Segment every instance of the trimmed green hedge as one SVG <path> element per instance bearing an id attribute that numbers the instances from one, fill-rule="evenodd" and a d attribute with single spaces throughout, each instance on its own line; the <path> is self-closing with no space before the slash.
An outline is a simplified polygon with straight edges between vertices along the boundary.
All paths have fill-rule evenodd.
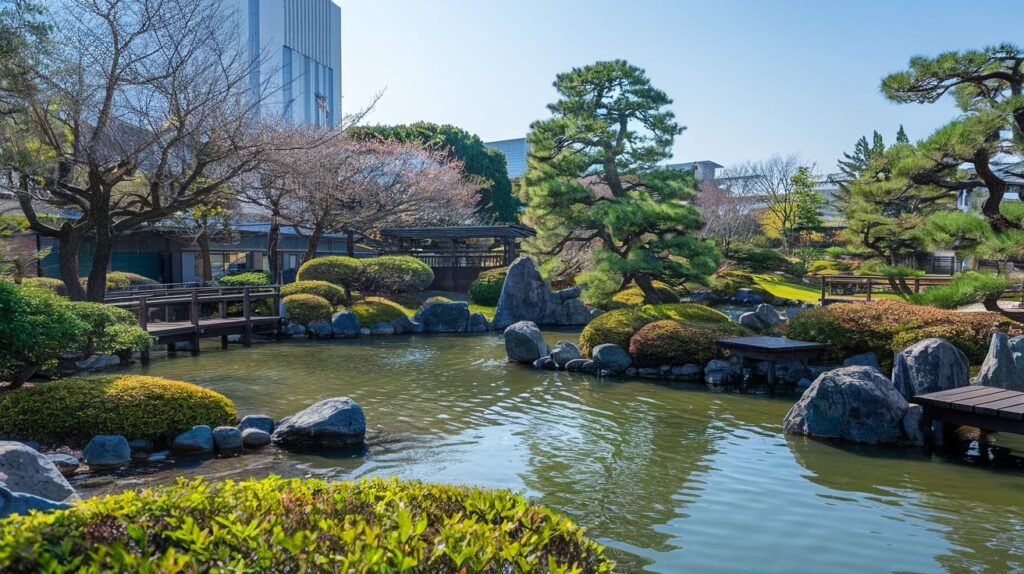
<path id="1" fill-rule="evenodd" d="M 329 301 L 317 295 L 301 293 L 288 296 L 283 298 L 283 303 L 289 322 L 304 325 L 315 320 L 330 320 L 334 310 Z"/>
<path id="2" fill-rule="evenodd" d="M 355 258 L 342 256 L 327 256 L 316 258 L 302 264 L 297 273 L 296 281 L 325 281 L 338 286 L 345 290 L 347 296 L 351 297 L 352 290 L 357 289 L 364 276 L 364 268 L 363 261 Z"/>
<path id="3" fill-rule="evenodd" d="M 60 295 L 65 296 L 67 295 L 66 287 L 61 279 L 47 277 L 30 277 L 22 279 L 22 285 L 28 287 L 36 287 L 48 289 L 55 292 Z"/>
<path id="4" fill-rule="evenodd" d="M 152 344 L 152 337 L 139 327 L 137 316 L 126 310 L 95 302 L 71 302 L 70 309 L 77 318 L 88 326 L 80 343 L 79 349 L 87 354 L 96 353 L 123 353 L 149 349 Z"/>
<path id="5" fill-rule="evenodd" d="M 470 285 L 468 291 L 469 300 L 473 303 L 479 305 L 492 307 L 497 305 L 508 269 L 508 267 L 493 269 L 482 272 L 479 275 Z"/>
<path id="6" fill-rule="evenodd" d="M 580 336 L 581 351 L 588 357 L 594 346 L 610 342 L 628 350 L 631 337 L 641 328 L 651 322 L 668 319 L 704 323 L 730 323 L 728 316 L 709 307 L 695 304 L 676 303 L 661 305 L 647 305 L 636 307 L 630 307 L 609 311 L 595 318 L 585 327 Z"/>
<path id="7" fill-rule="evenodd" d="M 200 479 L 155 489 L 84 500 L 71 509 L 0 519 L 0 572 L 34 572 L 44 564 L 49 572 L 105 571 L 126 572 L 419 572 L 442 573 L 476 572 L 609 573 L 615 565 L 604 556 L 602 547 L 586 537 L 585 531 L 570 520 L 506 490 L 488 491 L 464 486 L 436 485 L 375 478 L 350 484 L 272 477 L 258 481 L 210 483 Z"/>
<path id="8" fill-rule="evenodd" d="M 645 304 L 649 304 L 639 286 L 633 285 L 613 295 L 611 301 L 605 306 L 609 309 L 615 309 L 630 306 L 636 306 Z M 678 303 L 680 298 L 677 292 L 668 285 L 659 281 L 654 281 L 653 286 L 661 299 L 660 303 L 665 304 L 674 303 Z"/>
<path id="9" fill-rule="evenodd" d="M 334 284 L 325 281 L 317 280 L 301 280 L 282 286 L 281 291 L 281 295 L 285 297 L 297 294 L 309 294 L 316 295 L 325 299 L 333 306 L 346 305 L 349 301 L 344 290 L 340 287 Z"/>
<path id="10" fill-rule="evenodd" d="M 408 315 L 403 307 L 395 303 L 382 298 L 374 297 L 370 297 L 356 303 L 349 307 L 349 310 L 356 314 L 359 318 L 361 327 L 371 327 L 379 323 L 388 322 L 395 320 Z"/>
<path id="11" fill-rule="evenodd" d="M 76 316 L 69 301 L 52 291 L 43 288 L 23 287 L 12 283 L 0 282 L 0 381 L 10 381 L 15 387 L 21 384 L 47 363 L 54 362 L 61 353 L 77 349 L 82 342 L 82 337 L 89 327 Z M 0 419 L 4 418 L 2 409 L 0 409 Z"/>
<path id="12" fill-rule="evenodd" d="M 220 277 L 216 282 L 223 286 L 230 286 L 234 287 L 241 286 L 263 286 L 271 284 L 271 279 L 269 273 L 264 271 L 248 271 Z"/>
<path id="13" fill-rule="evenodd" d="M 692 363 L 703 365 L 712 359 L 725 358 L 726 354 L 716 343 L 719 339 L 749 335 L 750 331 L 741 326 L 731 323 L 692 323 L 673 320 L 662 320 L 647 324 L 631 337 L 629 351 L 637 366 L 655 368 L 665 365 L 677 366 Z"/>
<path id="14" fill-rule="evenodd" d="M 237 416 L 233 403 L 226 397 L 211 390 L 184 382 L 146 376 L 107 376 L 60 380 L 0 393 L 0 434 L 38 441 L 49 446 L 82 446 L 96 434 L 118 434 L 130 438 L 147 438 L 162 442 L 170 441 L 176 435 L 194 426 L 203 424 L 213 426 L 232 424 Z"/>
<path id="15" fill-rule="evenodd" d="M 395 294 L 424 290 L 428 289 L 434 280 L 434 273 L 430 267 L 415 257 L 407 256 L 381 256 L 363 260 L 364 275 L 360 283 L 360 287 L 364 292 Z"/>

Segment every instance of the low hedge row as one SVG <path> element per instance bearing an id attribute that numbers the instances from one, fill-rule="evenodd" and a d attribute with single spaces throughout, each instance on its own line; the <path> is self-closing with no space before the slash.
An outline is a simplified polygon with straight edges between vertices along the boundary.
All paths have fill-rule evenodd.
<path id="1" fill-rule="evenodd" d="M 613 343 L 627 350 L 634 334 L 647 324 L 660 320 L 672 320 L 702 323 L 730 323 L 729 317 L 723 313 L 706 306 L 694 304 L 677 303 L 658 305 L 645 305 L 637 307 L 629 307 L 609 311 L 593 319 L 583 330 L 580 336 L 581 351 L 588 357 L 594 346 L 606 343 Z"/>
<path id="2" fill-rule="evenodd" d="M 297 279 L 301 281 L 325 281 L 343 288 L 350 298 L 353 289 L 373 293 L 397 294 L 425 290 L 433 283 L 434 275 L 430 267 L 415 257 L 405 256 L 384 256 L 362 259 L 339 256 L 329 256 L 314 259 L 303 264 L 298 270 Z"/>
<path id="3" fill-rule="evenodd" d="M 993 331 L 1022 326 L 997 313 L 987 312 L 957 312 L 897 301 L 883 300 L 870 303 L 850 303 L 836 304 L 803 312 L 794 317 L 786 330 L 787 336 L 796 339 L 832 344 L 837 353 L 846 356 L 867 352 L 875 352 L 883 362 L 908 346 L 926 338 L 937 337 L 947 339 L 965 353 L 972 363 L 981 363 L 987 351 Z"/>
<path id="4" fill-rule="evenodd" d="M 716 343 L 719 339 L 749 335 L 752 333 L 743 327 L 732 323 L 699 323 L 671 320 L 662 320 L 650 323 L 641 328 L 630 340 L 629 353 L 638 367 L 656 368 L 665 365 L 675 366 L 693 363 L 703 365 L 714 359 L 726 358 L 726 355 Z"/>
<path id="5" fill-rule="evenodd" d="M 566 518 L 508 491 L 374 479 L 341 483 L 271 477 L 260 481 L 207 483 L 201 479 L 153 489 L 85 500 L 66 510 L 0 519 L 0 572 L 34 572 L 41 568 L 49 572 L 107 571 L 124 572 L 415 572 L 450 573 L 481 572 L 594 573 L 611 572 L 614 564 L 604 557 L 602 547 L 585 536 L 584 530 Z"/>
<path id="6" fill-rule="evenodd" d="M 232 274 L 220 277 L 217 281 L 219 285 L 236 287 L 243 286 L 261 286 L 270 285 L 272 281 L 268 272 L 262 271 L 249 271 Z"/>
<path id="7" fill-rule="evenodd" d="M 136 273 L 117 271 L 112 271 L 107 273 L 106 284 L 106 290 L 121 290 L 136 286 L 156 285 L 157 281 Z M 30 277 L 22 280 L 22 285 L 47 288 L 60 294 L 66 296 L 66 287 L 61 279 L 47 277 Z M 83 287 L 87 287 L 89 281 L 84 277 L 79 280 Z"/>
<path id="8" fill-rule="evenodd" d="M 59 380 L 0 393 L 0 435 L 29 439 L 51 446 L 82 446 L 96 434 L 118 434 L 130 438 L 146 438 L 166 443 L 180 433 L 194 426 L 203 424 L 213 426 L 232 424 L 237 416 L 233 403 L 226 397 L 211 390 L 184 382 L 146 376 L 106 376 Z"/>

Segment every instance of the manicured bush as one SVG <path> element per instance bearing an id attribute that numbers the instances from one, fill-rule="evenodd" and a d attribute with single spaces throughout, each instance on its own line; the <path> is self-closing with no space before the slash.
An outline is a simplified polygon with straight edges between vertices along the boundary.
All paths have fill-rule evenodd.
<path id="1" fill-rule="evenodd" d="M 93 302 L 71 302 L 70 307 L 73 314 L 88 326 L 76 348 L 87 355 L 95 353 L 112 353 L 123 354 L 133 351 L 147 350 L 152 344 L 152 338 L 139 326 L 137 317 L 127 310 Z"/>
<path id="2" fill-rule="evenodd" d="M 55 361 L 62 352 L 78 348 L 87 325 L 77 318 L 66 299 L 47 289 L 26 287 L 8 283 L 0 283 L 0 381 L 8 381 L 14 386 L 19 386 L 47 362 Z"/>
<path id="3" fill-rule="evenodd" d="M 974 364 L 983 359 L 993 332 L 997 329 L 1003 330 L 1022 326 L 997 313 L 985 312 L 963 313 L 896 301 L 883 300 L 870 303 L 850 303 L 836 304 L 803 312 L 793 317 L 785 333 L 789 338 L 832 344 L 839 355 L 846 356 L 867 352 L 876 352 L 882 361 L 887 362 L 897 352 L 916 342 L 943 332 L 951 337 L 950 342 L 959 347 Z"/>
<path id="4" fill-rule="evenodd" d="M 602 547 L 586 537 L 585 531 L 572 521 L 506 490 L 488 491 L 468 486 L 436 485 L 377 478 L 351 483 L 328 483 L 318 480 L 284 479 L 274 476 L 258 481 L 210 483 L 200 479 L 152 489 L 86 500 L 67 510 L 25 516 L 17 515 L 0 521 L 0 572 L 32 572 L 44 564 L 49 572 L 105 571 L 114 572 L 419 572 L 442 573 L 475 572 L 610 572 L 615 565 L 604 556 Z"/>
<path id="5" fill-rule="evenodd" d="M 354 304 L 348 308 L 359 317 L 361 327 L 370 327 L 379 323 L 390 322 L 394 320 L 408 315 L 403 307 L 395 303 L 382 298 L 374 297 L 369 297 Z"/>
<path id="6" fill-rule="evenodd" d="M 283 303 L 289 322 L 304 325 L 315 320 L 329 320 L 333 313 L 334 308 L 327 299 L 313 294 L 300 293 L 283 297 Z"/>
<path id="7" fill-rule="evenodd" d="M 189 383 L 145 376 L 104 376 L 60 380 L 0 393 L 0 434 L 38 441 L 49 446 L 82 446 L 92 437 L 99 434 L 118 434 L 130 438 L 146 438 L 165 443 L 181 432 L 199 424 L 214 426 L 232 424 L 237 416 L 233 403 L 223 395 Z"/>
<path id="8" fill-rule="evenodd" d="M 649 304 L 639 286 L 632 285 L 612 296 L 612 300 L 605 305 L 606 309 L 615 309 L 630 306 Z M 662 304 L 679 302 L 679 296 L 677 292 L 665 283 L 658 281 L 654 281 L 653 285 L 659 296 Z"/>
<path id="9" fill-rule="evenodd" d="M 665 365 L 681 365 L 691 363 L 703 365 L 713 359 L 727 356 L 716 343 L 719 339 L 748 335 L 749 331 L 741 326 L 730 323 L 696 323 L 671 320 L 660 320 L 645 325 L 632 336 L 628 349 L 637 366 L 655 368 Z"/>
<path id="10" fill-rule="evenodd" d="M 282 286 L 281 291 L 281 295 L 285 297 L 297 294 L 309 294 L 316 295 L 325 299 L 333 306 L 346 305 L 349 301 L 344 290 L 340 287 L 334 284 L 325 281 L 317 280 L 301 280 Z"/>
<path id="11" fill-rule="evenodd" d="M 767 248 L 749 249 L 737 250 L 733 255 L 733 260 L 738 264 L 748 270 L 755 273 L 762 273 L 781 272 L 788 273 L 791 269 L 791 262 L 779 250 Z"/>
<path id="12" fill-rule="evenodd" d="M 119 271 L 112 271 L 107 274 L 106 285 L 106 290 L 114 290 L 127 289 L 134 286 L 156 285 L 157 281 L 136 273 Z"/>
<path id="13" fill-rule="evenodd" d="M 65 296 L 67 293 L 65 283 L 59 279 L 47 277 L 30 277 L 22 279 L 22 285 L 28 287 L 36 287 L 48 289 L 55 292 L 60 295 Z"/>
<path id="14" fill-rule="evenodd" d="M 264 271 L 247 271 L 223 276 L 216 280 L 219 285 L 235 287 L 242 286 L 262 286 L 271 285 L 272 282 L 269 273 Z"/>
<path id="15" fill-rule="evenodd" d="M 430 287 L 434 280 L 434 274 L 430 267 L 415 257 L 405 256 L 383 256 L 363 260 L 364 274 L 359 286 L 364 292 L 394 294 L 424 290 Z"/>
<path id="16" fill-rule="evenodd" d="M 980 302 L 990 297 L 996 299 L 1014 284 L 1010 280 L 1002 278 L 971 271 L 956 276 L 950 284 L 930 287 L 915 295 L 909 297 L 914 303 L 946 309 L 951 309 Z"/>
<path id="17" fill-rule="evenodd" d="M 651 322 L 668 319 L 704 323 L 730 323 L 727 315 L 703 305 L 677 303 L 662 305 L 647 305 L 636 307 L 630 307 L 609 311 L 593 319 L 583 330 L 580 336 L 580 348 L 587 357 L 595 346 L 605 343 L 614 343 L 628 350 L 631 337 L 641 328 Z"/>
<path id="18" fill-rule="evenodd" d="M 364 276 L 365 269 L 362 260 L 341 256 L 328 256 L 315 258 L 301 265 L 297 273 L 297 281 L 325 281 L 338 286 L 345 290 L 347 296 L 351 298 L 352 290 L 358 288 Z"/>
<path id="19" fill-rule="evenodd" d="M 709 285 L 711 291 L 722 297 L 730 297 L 736 294 L 739 289 L 749 289 L 753 292 L 761 294 L 767 294 L 757 284 L 753 275 L 749 272 L 733 268 L 728 270 L 719 272 L 710 278 Z"/>
<path id="20" fill-rule="evenodd" d="M 469 300 L 473 303 L 484 306 L 496 306 L 498 302 L 507 272 L 509 268 L 505 267 L 503 268 L 493 269 L 481 272 L 477 278 L 470 285 L 468 291 Z"/>

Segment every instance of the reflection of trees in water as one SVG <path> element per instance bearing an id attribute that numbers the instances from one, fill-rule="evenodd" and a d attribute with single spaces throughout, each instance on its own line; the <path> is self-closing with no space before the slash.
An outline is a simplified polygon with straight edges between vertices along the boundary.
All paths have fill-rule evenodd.
<path id="1" fill-rule="evenodd" d="M 787 442 L 797 462 L 811 473 L 806 479 L 829 489 L 880 497 L 892 504 L 911 506 L 913 510 L 905 511 L 942 528 L 936 529 L 949 543 L 947 553 L 934 557 L 948 572 L 1021 572 L 1024 567 L 1024 473 L 960 464 L 948 464 L 926 455 L 920 449 L 890 449 L 828 443 L 802 437 L 787 437 Z"/>
<path id="2" fill-rule="evenodd" d="M 574 405 L 559 407 L 555 396 L 547 408 L 532 413 L 532 426 L 521 437 L 530 454 L 522 478 L 529 489 L 543 493 L 541 503 L 569 513 L 588 527 L 590 535 L 657 552 L 668 552 L 678 548 L 669 542 L 673 535 L 661 527 L 686 515 L 685 506 L 700 495 L 705 486 L 700 475 L 712 469 L 708 461 L 716 451 L 715 442 L 730 434 L 729 426 L 766 424 L 765 416 L 779 419 L 778 407 L 753 408 L 736 419 L 733 409 L 766 402 L 762 399 L 746 397 L 723 397 L 703 391 L 671 390 L 647 384 L 601 383 L 578 376 L 575 380 Z M 726 426 L 715 421 L 728 419 Z"/>

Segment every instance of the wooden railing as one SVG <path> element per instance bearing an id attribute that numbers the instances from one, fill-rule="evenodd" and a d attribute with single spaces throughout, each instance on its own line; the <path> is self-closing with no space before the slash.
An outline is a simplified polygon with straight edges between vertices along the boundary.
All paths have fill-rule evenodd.
<path id="1" fill-rule="evenodd" d="M 467 268 L 484 268 L 482 269 L 501 267 L 509 263 L 504 253 L 496 253 L 476 251 L 442 252 L 415 252 L 387 253 L 389 255 L 407 255 L 415 257 L 432 268 L 460 267 Z"/>
<path id="2" fill-rule="evenodd" d="M 822 305 L 834 297 L 837 288 L 841 288 L 840 296 L 850 296 L 863 293 L 866 301 L 871 301 L 874 294 L 881 292 L 891 292 L 890 280 L 887 276 L 875 275 L 868 276 L 846 275 L 822 275 L 820 279 L 821 299 Z M 910 290 L 915 294 L 928 287 L 948 284 L 952 281 L 952 277 L 942 276 L 924 276 L 920 277 L 910 277 L 899 279 Z"/>

